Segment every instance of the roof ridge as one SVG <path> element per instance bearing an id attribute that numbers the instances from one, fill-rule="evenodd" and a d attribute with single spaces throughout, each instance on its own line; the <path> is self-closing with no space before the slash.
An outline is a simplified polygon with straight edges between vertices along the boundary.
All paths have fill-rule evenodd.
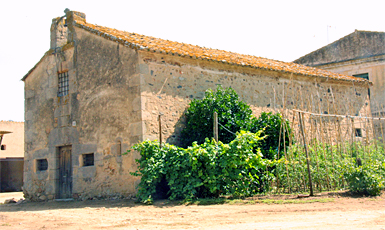
<path id="1" fill-rule="evenodd" d="M 355 32 L 359 32 L 374 33 L 384 33 L 385 35 L 385 32 L 381 31 L 375 31 L 361 30 L 356 29 Z"/>
<path id="2" fill-rule="evenodd" d="M 291 62 L 285 62 L 251 55 L 241 54 L 229 51 L 203 47 L 196 45 L 172 41 L 124 31 L 89 23 L 84 20 L 75 20 L 75 26 L 81 28 L 105 38 L 114 41 L 131 48 L 152 52 L 156 52 L 174 55 L 178 55 L 184 57 L 186 56 L 199 59 L 220 62 L 235 65 L 260 69 L 269 70 L 280 72 L 293 73 L 307 76 L 311 76 L 325 78 L 337 79 L 345 81 L 360 82 L 368 82 L 367 80 L 358 78 L 352 76 L 348 76 L 298 64 Z"/>

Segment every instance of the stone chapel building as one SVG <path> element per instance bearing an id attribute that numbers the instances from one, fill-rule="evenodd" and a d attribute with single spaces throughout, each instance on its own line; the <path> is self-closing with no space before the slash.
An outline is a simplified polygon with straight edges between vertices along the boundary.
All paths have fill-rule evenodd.
<path id="1" fill-rule="evenodd" d="M 333 107 L 329 105 L 334 102 L 342 113 L 357 113 L 367 109 L 367 94 L 370 84 L 368 80 L 326 71 L 293 63 L 287 63 L 254 56 L 246 55 L 160 39 L 100 26 L 87 22 L 84 13 L 66 10 L 66 15 L 52 20 L 51 33 L 51 47 L 40 60 L 23 78 L 25 85 L 25 146 L 24 191 L 25 197 L 34 200 L 42 200 L 66 198 L 85 199 L 92 197 L 117 196 L 127 197 L 135 194 L 137 184 L 139 179 L 130 175 L 136 168 L 135 160 L 139 155 L 134 151 L 122 156 L 132 145 L 140 141 L 158 138 L 158 115 L 163 114 L 162 119 L 163 141 L 178 145 L 180 131 L 183 127 L 183 113 L 191 100 L 203 98 L 205 91 L 209 88 L 215 89 L 219 85 L 235 89 L 242 100 L 248 103 L 256 115 L 263 111 L 275 109 L 303 109 L 308 111 L 333 113 Z M 312 105 L 317 101 L 317 107 Z"/>

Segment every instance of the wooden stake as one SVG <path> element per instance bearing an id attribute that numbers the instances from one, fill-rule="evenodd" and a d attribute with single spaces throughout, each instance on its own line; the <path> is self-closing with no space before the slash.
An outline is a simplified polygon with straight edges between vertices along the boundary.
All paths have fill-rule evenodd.
<path id="1" fill-rule="evenodd" d="M 213 129 L 214 133 L 213 133 L 215 141 L 218 142 L 219 138 L 218 131 L 218 116 L 217 112 L 214 112 L 214 118 Z"/>
<path id="2" fill-rule="evenodd" d="M 162 134 L 161 119 L 161 114 L 158 115 L 159 127 L 159 139 L 160 145 L 159 145 L 161 149 L 162 145 Z"/>
<path id="3" fill-rule="evenodd" d="M 312 181 L 311 177 L 310 166 L 310 161 L 307 149 L 305 137 L 305 133 L 303 125 L 303 120 L 301 116 L 301 114 L 299 111 L 299 115 L 301 131 L 303 137 L 304 147 L 306 155 L 307 161 L 307 168 L 309 180 L 310 194 L 310 196 L 314 196 L 313 191 Z"/>

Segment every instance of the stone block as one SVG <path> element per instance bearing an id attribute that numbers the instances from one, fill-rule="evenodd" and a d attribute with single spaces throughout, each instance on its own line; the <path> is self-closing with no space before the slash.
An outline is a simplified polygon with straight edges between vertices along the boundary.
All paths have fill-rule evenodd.
<path id="1" fill-rule="evenodd" d="M 94 178 L 96 175 L 96 166 L 88 166 L 84 167 L 80 167 L 78 170 L 79 178 L 83 178 L 81 179 L 88 178 Z"/>
<path id="2" fill-rule="evenodd" d="M 61 116 L 61 108 L 63 107 L 59 106 L 55 108 L 54 111 L 54 117 L 57 118 Z"/>
<path id="3" fill-rule="evenodd" d="M 137 123 L 133 123 L 129 124 L 129 130 L 131 135 L 134 136 L 141 136 L 144 132 L 145 134 L 144 128 L 145 130 L 143 122 L 135 122 Z"/>
<path id="4" fill-rule="evenodd" d="M 128 82 L 129 86 L 130 87 L 134 87 L 142 85 L 146 84 L 145 83 L 145 76 L 144 78 L 143 74 L 137 74 L 135 75 L 134 75 L 130 78 Z"/>
<path id="5" fill-rule="evenodd" d="M 64 104 L 66 105 L 61 106 L 61 116 L 70 116 L 71 114 L 71 105 L 69 104 Z"/>
<path id="6" fill-rule="evenodd" d="M 57 170 L 59 168 L 58 164 L 59 160 L 60 159 L 56 157 L 52 158 L 54 157 L 48 157 L 48 164 L 49 170 Z"/>
<path id="7" fill-rule="evenodd" d="M 144 121 L 148 120 L 152 120 L 152 116 L 150 112 L 146 111 L 143 111 L 142 114 L 142 120 Z"/>
<path id="8" fill-rule="evenodd" d="M 58 122 L 59 126 L 61 127 L 65 127 L 70 126 L 70 122 L 69 117 L 68 115 L 64 116 L 59 117 Z"/>
<path id="9" fill-rule="evenodd" d="M 142 74 L 149 74 L 149 68 L 147 64 L 140 64 L 139 67 L 139 72 Z"/>
<path id="10" fill-rule="evenodd" d="M 33 111 L 29 110 L 31 111 L 27 111 L 25 114 L 25 120 L 32 120 L 33 119 L 33 115 L 34 115 Z"/>
<path id="11" fill-rule="evenodd" d="M 136 98 L 132 101 L 132 105 L 133 111 L 140 111 L 142 108 L 142 97 L 138 97 Z"/>
<path id="12" fill-rule="evenodd" d="M 49 169 L 48 172 L 48 178 L 51 180 L 55 180 L 59 179 L 59 175 L 58 170 L 53 169 Z"/>
<path id="13" fill-rule="evenodd" d="M 25 90 L 25 97 L 26 99 L 31 98 L 35 96 L 35 91 L 33 90 Z"/>
<path id="14" fill-rule="evenodd" d="M 57 89 L 58 91 L 57 87 L 55 88 L 47 88 L 46 91 L 46 99 L 50 99 L 58 97 L 57 96 Z"/>

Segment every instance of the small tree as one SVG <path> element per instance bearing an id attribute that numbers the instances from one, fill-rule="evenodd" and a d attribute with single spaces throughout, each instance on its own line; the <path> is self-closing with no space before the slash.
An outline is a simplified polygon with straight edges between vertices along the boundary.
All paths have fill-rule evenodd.
<path id="1" fill-rule="evenodd" d="M 230 131 L 234 133 L 239 132 L 245 121 L 252 118 L 252 112 L 250 108 L 247 104 L 240 100 L 236 92 L 231 88 L 224 89 L 219 85 L 215 93 L 211 88 L 206 91 L 205 96 L 202 100 L 192 100 L 185 114 L 186 118 L 186 126 L 181 135 L 181 146 L 186 147 L 191 145 L 195 140 L 199 144 L 203 144 L 206 138 L 213 138 L 213 116 L 214 112 L 218 112 L 218 122 L 228 129 Z M 234 139 L 235 135 L 227 131 L 219 125 L 219 139 L 224 143 L 228 143 Z"/>
<path id="2" fill-rule="evenodd" d="M 235 90 L 231 88 L 223 89 L 220 85 L 215 93 L 211 88 L 206 91 L 205 96 L 202 100 L 194 100 L 190 102 L 190 105 L 186 112 L 186 126 L 181 135 L 181 147 L 191 146 L 195 140 L 199 144 L 204 143 L 206 137 L 210 139 L 213 137 L 213 116 L 214 112 L 218 112 L 219 132 L 219 140 L 224 143 L 230 143 L 235 137 L 234 133 L 241 130 L 248 131 L 255 133 L 263 129 L 262 135 L 268 136 L 258 143 L 264 158 L 273 159 L 278 159 L 278 146 L 281 151 L 289 145 L 289 137 L 292 132 L 288 120 L 284 119 L 280 113 L 273 114 L 264 112 L 257 118 L 253 116 L 249 105 L 240 100 Z M 221 125 L 225 127 L 224 129 Z"/>

